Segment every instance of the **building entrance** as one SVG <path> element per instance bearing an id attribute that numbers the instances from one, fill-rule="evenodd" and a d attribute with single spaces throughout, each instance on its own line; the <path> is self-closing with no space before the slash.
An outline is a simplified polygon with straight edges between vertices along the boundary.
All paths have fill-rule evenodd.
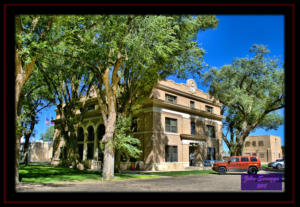
<path id="1" fill-rule="evenodd" d="M 190 145 L 189 148 L 189 166 L 195 166 L 195 152 L 196 146 Z"/>

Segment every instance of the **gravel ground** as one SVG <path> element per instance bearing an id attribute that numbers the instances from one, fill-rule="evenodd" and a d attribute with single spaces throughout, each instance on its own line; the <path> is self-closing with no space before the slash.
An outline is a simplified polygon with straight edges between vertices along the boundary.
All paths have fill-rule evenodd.
<path id="1" fill-rule="evenodd" d="M 209 174 L 191 176 L 169 177 L 164 177 L 149 179 L 133 179 L 117 181 L 100 181 L 68 182 L 52 184 L 44 184 L 20 183 L 16 188 L 17 192 L 241 192 L 241 173 L 229 173 L 225 175 Z M 260 171 L 259 174 L 266 174 L 271 173 L 266 171 Z M 283 183 L 283 192 L 284 190 L 284 181 Z"/>

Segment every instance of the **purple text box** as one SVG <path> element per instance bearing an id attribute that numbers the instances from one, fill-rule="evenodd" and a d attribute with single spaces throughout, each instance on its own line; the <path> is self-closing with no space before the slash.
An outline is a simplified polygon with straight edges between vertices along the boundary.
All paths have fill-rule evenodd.
<path id="1" fill-rule="evenodd" d="M 241 190 L 282 190 L 282 174 L 242 174 L 241 179 Z"/>

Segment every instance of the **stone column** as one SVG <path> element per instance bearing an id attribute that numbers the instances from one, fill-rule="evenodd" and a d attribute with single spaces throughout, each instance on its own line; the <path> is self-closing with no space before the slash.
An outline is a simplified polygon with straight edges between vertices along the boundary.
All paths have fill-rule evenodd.
<path id="1" fill-rule="evenodd" d="M 87 129 L 84 129 L 84 137 L 83 152 L 83 161 L 87 159 L 87 143 L 88 133 Z"/>

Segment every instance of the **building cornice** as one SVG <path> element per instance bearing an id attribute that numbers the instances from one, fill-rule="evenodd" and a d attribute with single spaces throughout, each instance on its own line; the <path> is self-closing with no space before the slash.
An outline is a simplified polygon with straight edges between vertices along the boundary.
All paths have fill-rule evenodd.
<path id="1" fill-rule="evenodd" d="M 158 84 L 155 88 L 159 89 L 172 93 L 182 96 L 202 102 L 213 105 L 219 107 L 223 106 L 221 105 L 223 104 L 217 103 L 216 102 L 197 96 L 192 94 L 186 93 L 188 92 L 181 91 L 177 89 L 172 88 L 161 84 Z"/>
<path id="2" fill-rule="evenodd" d="M 183 139 L 193 140 L 200 141 L 206 141 L 206 137 L 204 136 L 197 135 L 185 134 L 180 134 L 180 138 Z"/>
<path id="3" fill-rule="evenodd" d="M 184 112 L 191 115 L 195 115 L 221 121 L 222 119 L 226 118 L 225 116 L 221 115 L 219 115 L 205 111 L 177 104 L 167 102 L 163 100 L 157 99 L 152 99 L 148 101 L 145 104 L 145 106 L 159 106 L 157 107 L 172 109 L 179 112 Z"/>

